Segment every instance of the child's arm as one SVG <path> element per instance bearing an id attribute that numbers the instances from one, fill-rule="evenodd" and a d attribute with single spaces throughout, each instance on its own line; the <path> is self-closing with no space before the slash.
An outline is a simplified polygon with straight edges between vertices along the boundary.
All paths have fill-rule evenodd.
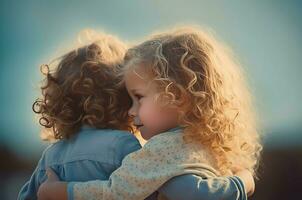
<path id="1" fill-rule="evenodd" d="M 220 199 L 231 200 L 247 200 L 246 193 L 252 193 L 254 190 L 254 182 L 253 178 L 251 174 L 248 170 L 242 170 L 237 173 L 236 176 L 230 177 L 219 177 L 207 179 L 202 179 L 201 177 L 189 174 L 176 177 L 173 178 L 164 184 L 158 191 L 170 200 L 180 200 L 184 199 L 193 200 L 216 200 Z M 48 200 L 55 199 L 62 200 L 73 199 L 73 197 L 67 195 L 67 182 L 59 182 L 57 177 L 54 172 L 48 169 L 47 173 L 49 177 L 45 183 L 43 183 L 39 189 L 38 196 L 40 200 Z M 156 199 L 154 196 L 148 199 Z M 247 186 L 245 191 L 245 185 Z M 68 194 L 72 195 L 72 192 Z"/>
<path id="2" fill-rule="evenodd" d="M 235 176 L 237 176 L 241 179 L 238 180 L 242 180 L 245 187 L 245 191 L 247 195 L 247 196 L 251 196 L 254 192 L 255 188 L 255 183 L 254 178 L 252 174 L 249 170 L 245 169 L 238 171 L 235 173 Z"/>
<path id="3" fill-rule="evenodd" d="M 122 200 L 131 199 L 144 199 L 159 188 L 164 183 L 172 177 L 175 173 L 179 173 L 183 171 L 181 168 L 179 171 L 174 163 L 167 163 L 167 165 L 159 165 L 153 160 L 158 159 L 158 154 L 156 158 L 150 150 L 145 148 L 142 152 L 141 150 L 128 155 L 123 161 L 122 166 L 112 173 L 108 181 L 103 181 L 99 180 L 84 182 L 70 182 L 67 187 L 69 199 L 100 199 L 113 200 L 124 199 Z M 45 182 L 39 189 L 39 198 L 43 200 L 56 199 L 67 199 L 66 188 L 66 183 L 59 182 L 49 183 Z"/>
<path id="4" fill-rule="evenodd" d="M 182 159 L 186 158 L 184 154 L 178 154 L 178 159 L 170 159 L 169 150 L 175 155 L 174 149 L 170 148 L 166 148 L 166 152 L 162 153 L 163 148 L 159 145 L 167 145 L 167 143 L 161 144 L 154 143 L 158 141 L 162 142 L 161 139 L 145 145 L 143 149 L 130 154 L 124 158 L 122 166 L 112 173 L 108 181 L 103 181 L 99 180 L 84 182 L 74 182 L 68 183 L 68 198 L 73 199 L 104 199 L 109 200 L 113 199 L 115 200 L 124 199 L 122 200 L 131 199 L 144 199 L 159 188 L 166 182 L 173 177 L 181 174 L 198 172 L 201 177 L 214 177 L 215 173 L 211 171 L 211 168 L 204 164 L 192 164 L 194 166 L 186 165 L 186 169 L 184 168 Z M 57 191 L 54 188 L 53 191 L 46 193 L 57 200 L 57 196 L 52 195 Z M 199 167 L 199 170 L 195 170 L 195 167 Z M 66 188 L 66 183 L 62 185 Z"/>
<path id="5" fill-rule="evenodd" d="M 48 178 L 47 179 L 39 188 L 38 193 L 37 191 L 37 196 L 39 200 L 56 200 L 54 199 L 61 200 L 66 200 L 68 199 L 67 192 L 67 183 L 65 182 L 61 182 L 56 174 L 51 169 L 47 169 L 46 173 L 47 173 Z"/>
<path id="6" fill-rule="evenodd" d="M 42 155 L 35 169 L 30 178 L 29 181 L 26 182 L 19 192 L 17 200 L 31 199 L 35 199 L 37 198 L 37 194 L 36 196 L 39 187 L 41 183 L 45 181 L 47 177 L 45 171 L 46 170 L 42 167 L 44 160 L 45 150 Z"/>
<path id="7" fill-rule="evenodd" d="M 188 174 L 172 178 L 161 187 L 158 191 L 169 200 L 180 200 L 184 199 L 193 200 L 216 200 L 220 199 L 231 200 L 246 200 L 247 198 L 246 196 L 245 185 L 249 185 L 250 180 L 238 176 L 226 177 L 219 177 L 204 179 L 198 176 Z"/>
<path id="8" fill-rule="evenodd" d="M 36 198 L 36 194 L 38 190 L 38 188 L 43 178 L 45 181 L 45 173 L 41 170 L 40 169 L 38 165 L 35 170 L 31 176 L 30 180 L 24 184 L 24 185 L 19 192 L 17 200 L 31 199 L 35 199 Z"/>

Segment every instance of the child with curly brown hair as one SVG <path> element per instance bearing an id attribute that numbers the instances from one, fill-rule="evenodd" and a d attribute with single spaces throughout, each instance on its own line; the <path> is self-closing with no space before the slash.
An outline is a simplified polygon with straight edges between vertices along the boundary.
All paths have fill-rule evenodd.
<path id="1" fill-rule="evenodd" d="M 192 28 L 183 28 L 153 36 L 148 40 L 129 49 L 125 57 L 124 82 L 133 102 L 128 114 L 134 119 L 134 123 L 148 142 L 139 150 L 126 156 L 120 168 L 113 172 L 107 181 L 72 182 L 67 185 L 63 182 L 52 182 L 43 184 L 39 190 L 39 198 L 44 199 L 54 199 L 52 195 L 55 191 L 56 199 L 66 199 L 68 194 L 68 199 L 137 199 L 144 199 L 173 177 L 191 173 L 199 175 L 203 180 L 210 180 L 216 177 L 233 176 L 235 168 L 247 169 L 253 176 L 258 163 L 261 146 L 250 101 L 250 95 L 248 91 L 240 68 L 223 45 L 206 32 Z M 253 186 L 246 184 L 246 192 L 253 192 Z M 167 199 L 165 194 L 160 194 L 157 199 Z M 240 177 L 245 180 L 246 176 Z"/>
<path id="2" fill-rule="evenodd" d="M 37 199 L 36 194 L 39 186 L 46 178 L 46 168 L 51 167 L 59 176 L 61 180 L 72 181 L 83 181 L 99 179 L 104 180 L 108 179 L 110 174 L 121 165 L 122 159 L 128 154 L 141 148 L 140 144 L 134 135 L 129 132 L 132 130 L 129 118 L 127 112 L 131 104 L 130 98 L 124 86 L 120 85 L 121 77 L 117 75 L 126 50 L 126 45 L 115 37 L 105 34 L 100 34 L 95 38 L 96 41 L 88 45 L 76 49 L 62 56 L 52 72 L 48 65 L 41 65 L 41 71 L 45 75 L 44 84 L 41 88 L 42 92 L 42 98 L 37 99 L 33 104 L 33 111 L 39 115 L 39 122 L 44 128 L 41 136 L 48 141 L 54 140 L 58 141 L 51 145 L 44 151 L 36 169 L 29 180 L 20 191 L 18 199 Z"/>

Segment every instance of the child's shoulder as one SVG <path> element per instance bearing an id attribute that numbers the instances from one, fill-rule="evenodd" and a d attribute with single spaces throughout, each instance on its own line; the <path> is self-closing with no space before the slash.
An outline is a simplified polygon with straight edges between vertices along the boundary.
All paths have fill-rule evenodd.
<path id="1" fill-rule="evenodd" d="M 155 149 L 164 147 L 167 148 L 171 146 L 183 145 L 183 129 L 179 128 L 173 128 L 175 129 L 171 129 L 152 137 L 145 145 L 144 148 L 146 148 Z"/>
<path id="2" fill-rule="evenodd" d="M 87 126 L 83 126 L 80 130 L 76 137 L 78 139 L 93 138 L 97 139 L 98 138 L 102 138 L 102 139 L 106 138 L 109 140 L 115 140 L 121 138 L 128 137 L 135 138 L 135 136 L 131 133 L 127 131 L 114 129 L 99 129 Z"/>
<path id="3" fill-rule="evenodd" d="M 114 158 L 116 153 L 126 151 L 126 152 L 136 150 L 140 148 L 140 144 L 135 136 L 129 132 L 125 131 L 108 129 L 98 129 L 87 127 L 83 127 L 73 138 L 61 140 L 51 145 L 45 149 L 44 154 L 45 160 L 49 163 L 61 163 L 73 161 L 79 159 L 95 159 L 99 161 L 106 162 L 110 157 Z"/>
<path id="4" fill-rule="evenodd" d="M 154 155 L 158 154 L 162 156 L 168 156 L 168 157 L 172 156 L 179 158 L 179 160 L 194 161 L 205 163 L 209 163 L 212 165 L 213 162 L 211 156 L 210 152 L 200 144 L 195 142 L 191 142 L 185 141 L 184 137 L 184 133 L 183 129 L 179 128 L 177 129 L 175 128 L 162 133 L 153 137 L 147 142 L 143 148 L 145 152 L 149 155 Z"/>

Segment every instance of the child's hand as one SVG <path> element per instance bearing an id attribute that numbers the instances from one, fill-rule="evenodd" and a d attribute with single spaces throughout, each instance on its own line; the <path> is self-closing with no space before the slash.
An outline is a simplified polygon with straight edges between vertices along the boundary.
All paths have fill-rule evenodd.
<path id="1" fill-rule="evenodd" d="M 255 184 L 254 179 L 252 174 L 249 170 L 245 169 L 238 171 L 234 174 L 239 177 L 241 177 L 239 178 L 243 181 L 247 195 L 247 196 L 251 196 L 254 192 L 255 188 Z"/>
<path id="2" fill-rule="evenodd" d="M 58 177 L 54 171 L 50 168 L 47 168 L 46 171 L 47 176 L 47 180 L 44 182 L 51 182 L 60 181 L 59 177 Z"/>
<path id="3" fill-rule="evenodd" d="M 48 169 L 47 168 L 46 173 L 48 177 L 46 181 L 40 185 L 37 195 L 39 200 L 43 200 L 62 199 L 67 200 L 67 184 L 64 182 L 60 182 L 60 181 L 57 175 L 50 169 Z"/>

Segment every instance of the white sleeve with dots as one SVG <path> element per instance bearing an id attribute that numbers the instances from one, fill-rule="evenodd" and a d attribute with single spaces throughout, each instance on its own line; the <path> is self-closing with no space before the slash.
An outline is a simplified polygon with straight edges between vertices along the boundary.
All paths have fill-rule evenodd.
<path id="1" fill-rule="evenodd" d="M 123 200 L 144 199 L 155 191 L 168 180 L 175 176 L 190 173 L 196 174 L 202 177 L 213 177 L 217 175 L 217 173 L 211 166 L 208 154 L 200 148 L 196 148 L 197 145 L 185 144 L 181 133 L 169 132 L 165 132 L 150 139 L 142 149 L 130 154 L 124 158 L 121 167 L 112 173 L 108 181 L 100 181 L 100 180 L 84 182 L 73 182 L 68 185 L 68 193 L 69 199 L 81 200 L 88 199 L 95 200 L 99 199 L 114 200 Z"/>

